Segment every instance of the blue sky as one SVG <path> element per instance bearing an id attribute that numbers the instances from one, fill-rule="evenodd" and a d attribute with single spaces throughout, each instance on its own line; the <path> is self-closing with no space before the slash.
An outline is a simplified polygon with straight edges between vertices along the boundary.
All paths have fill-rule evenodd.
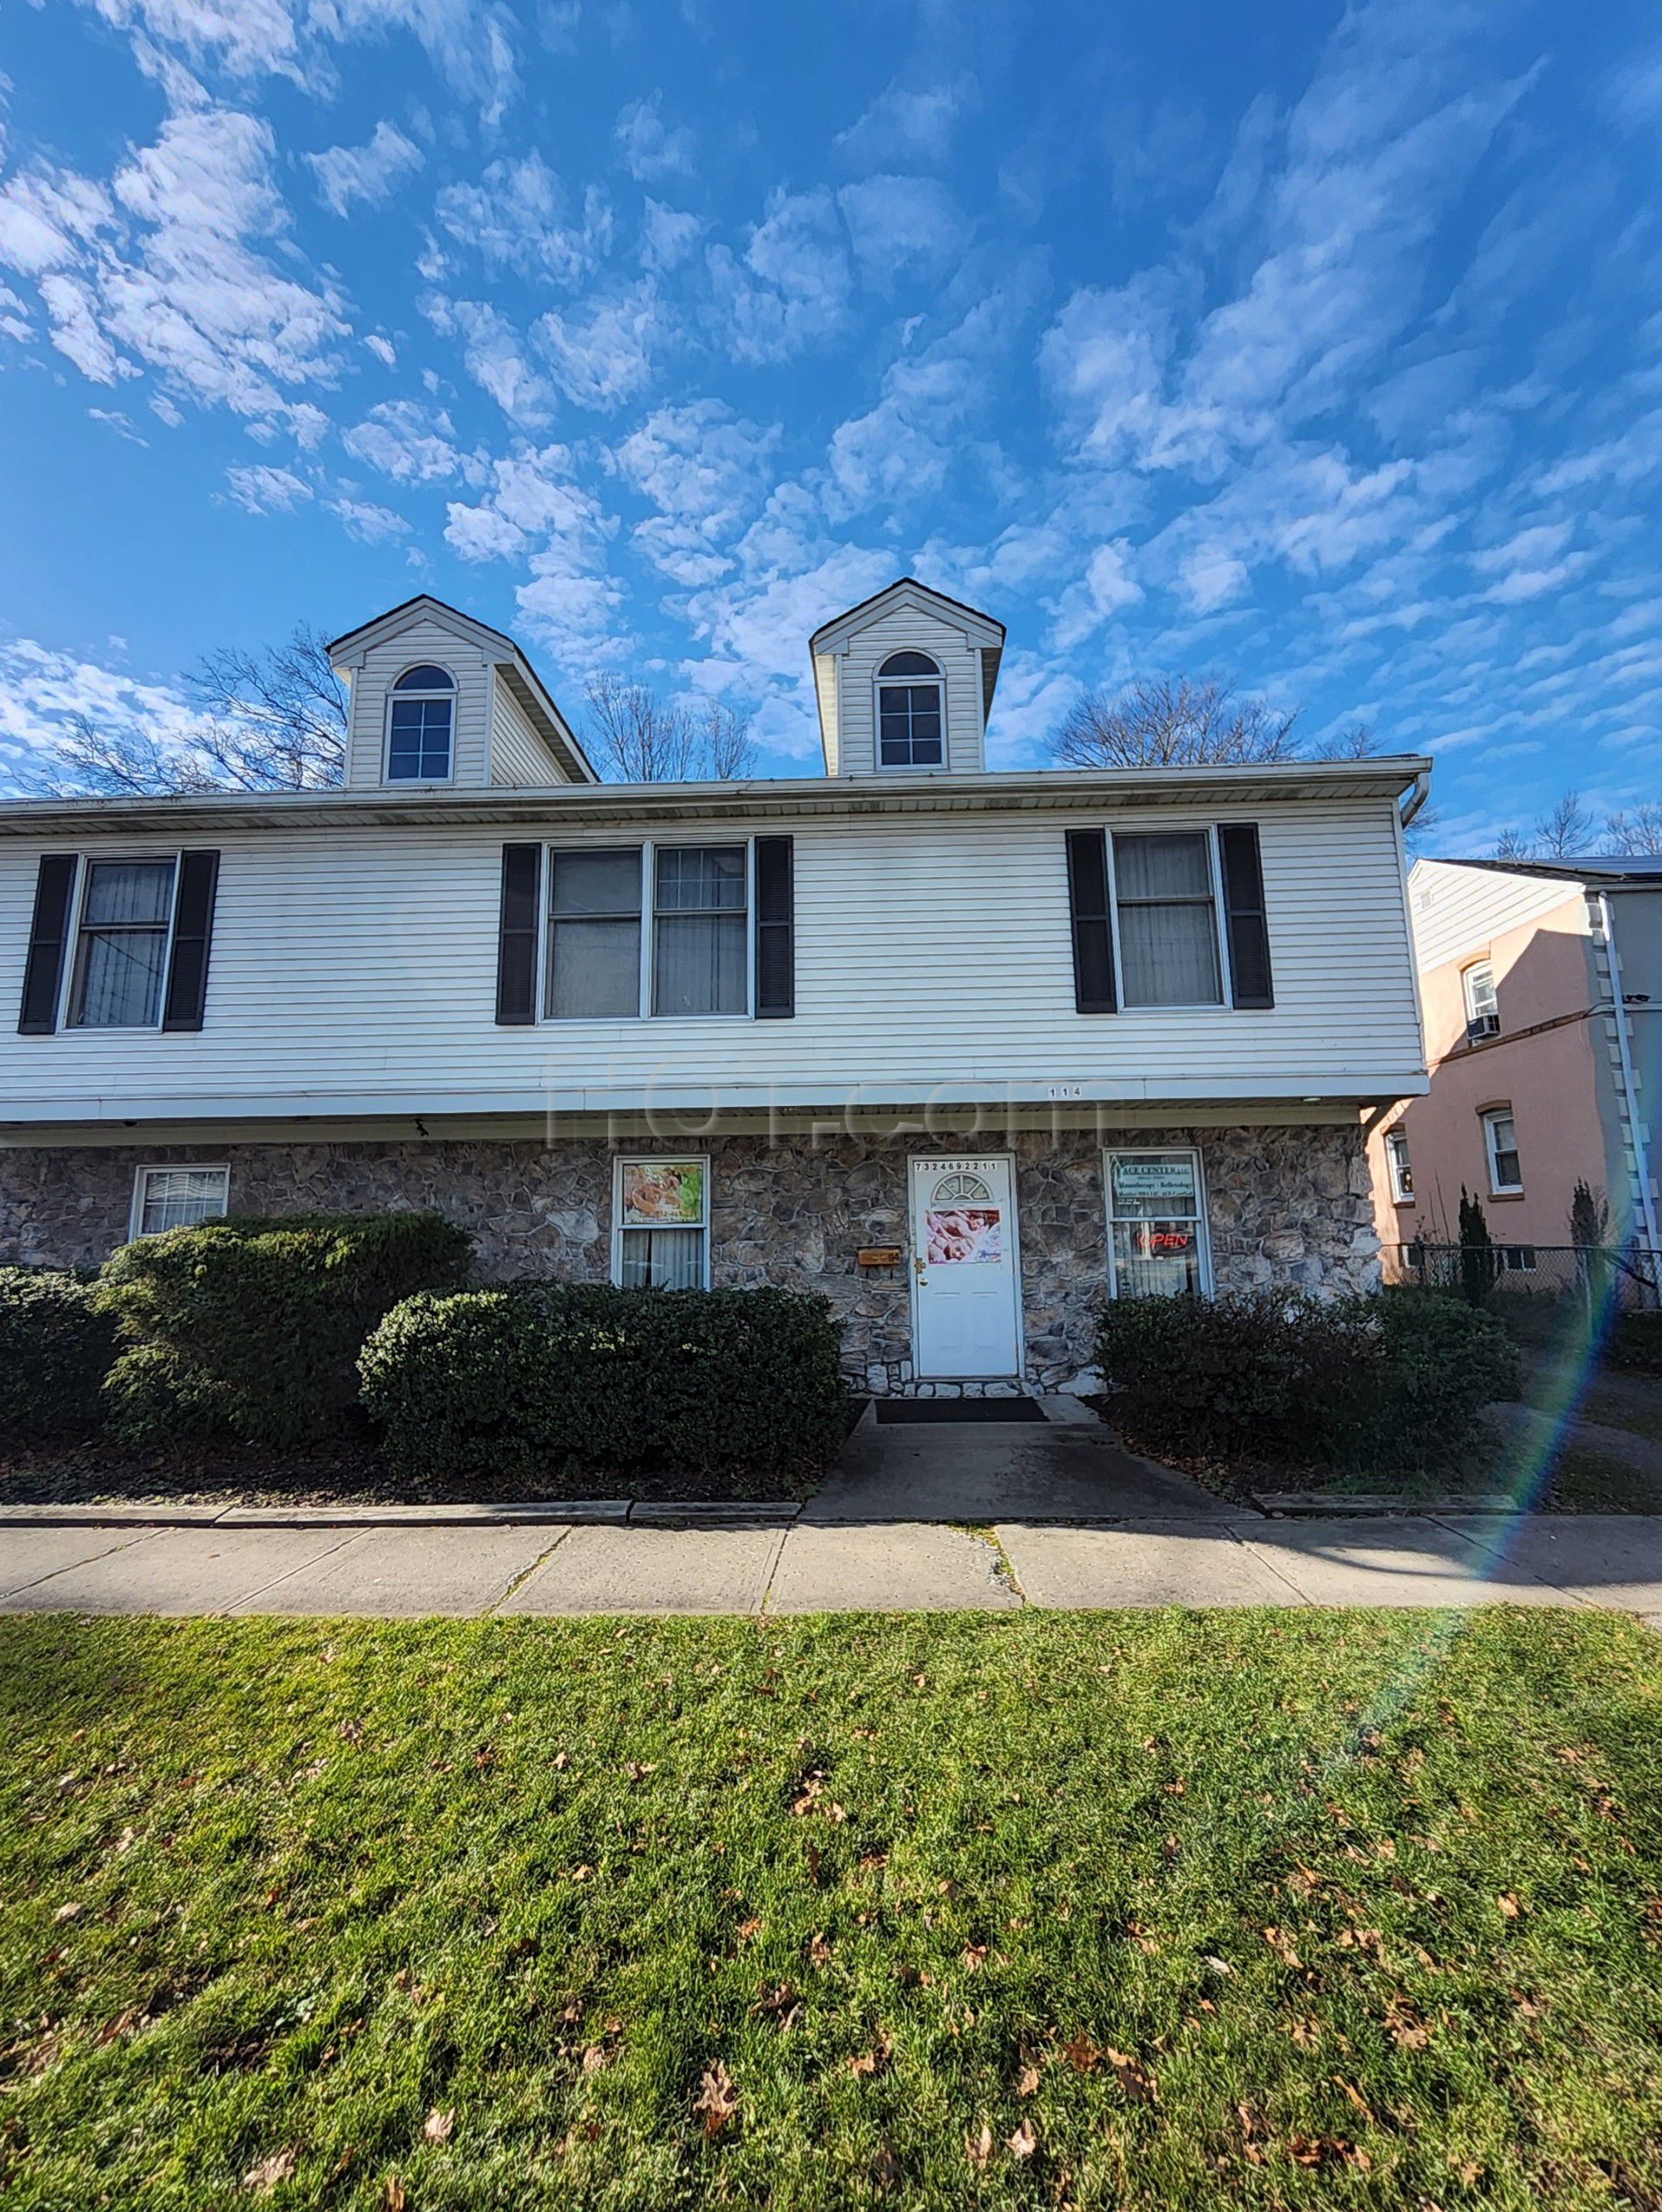
<path id="1" fill-rule="evenodd" d="M 518 635 L 574 717 L 587 671 L 609 665 L 755 709 L 769 767 L 818 767 L 805 639 L 818 622 L 907 569 L 996 613 L 1010 631 L 994 728 L 996 762 L 1033 764 L 1079 688 L 1161 671 L 1223 672 L 1302 712 L 1312 735 L 1363 717 L 1391 747 L 1435 753 L 1443 848 L 1479 848 L 1576 783 L 1593 805 L 1632 805 L 1661 791 L 1662 245 L 1653 196 L 1662 135 L 1662 33 L 1646 8 L 1409 5 L 824 4 L 606 4 L 584 0 L 10 0 L 0 29 L 0 771 L 16 778 L 56 715 L 178 721 L 180 676 L 205 648 L 279 639 L 300 617 L 334 632 L 426 588 Z"/>

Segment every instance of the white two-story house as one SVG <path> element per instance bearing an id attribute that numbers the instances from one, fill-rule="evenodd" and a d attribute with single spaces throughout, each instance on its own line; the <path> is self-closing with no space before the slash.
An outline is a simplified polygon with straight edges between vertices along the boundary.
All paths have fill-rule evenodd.
<path id="1" fill-rule="evenodd" d="M 1365 1152 L 1368 1121 L 1426 1087 L 1404 899 L 1401 815 L 1425 784 L 1417 758 L 1159 772 L 988 772 L 985 748 L 1005 632 L 991 619 L 907 578 L 825 624 L 810 640 L 825 772 L 816 778 L 631 786 L 600 783 L 561 713 L 513 641 L 428 596 L 414 600 L 334 642 L 352 691 L 345 785 L 331 791 L 0 805 L 0 985 L 19 1010 L 0 1077 L 0 1259 L 93 1264 L 129 1237 L 216 1214 L 436 1206 L 472 1230 L 485 1274 L 674 1286 L 774 1284 L 827 1294 L 844 1325 L 849 1367 L 874 1389 L 1064 1387 L 1090 1364 L 1093 1308 L 1114 1294 L 1286 1283 L 1340 1290 L 1372 1282 L 1377 1249 Z"/>

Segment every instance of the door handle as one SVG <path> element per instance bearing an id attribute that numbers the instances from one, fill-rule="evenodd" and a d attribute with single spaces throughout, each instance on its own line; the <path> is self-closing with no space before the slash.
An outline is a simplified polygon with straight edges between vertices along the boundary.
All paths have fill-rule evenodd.
<path id="1" fill-rule="evenodd" d="M 915 1274 L 920 1281 L 923 1278 L 925 1271 L 925 1262 L 921 1255 L 914 1255 L 914 1265 Z"/>

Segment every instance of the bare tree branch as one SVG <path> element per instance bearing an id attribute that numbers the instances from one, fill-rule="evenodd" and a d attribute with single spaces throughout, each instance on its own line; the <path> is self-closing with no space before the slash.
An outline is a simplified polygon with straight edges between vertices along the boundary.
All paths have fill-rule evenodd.
<path id="1" fill-rule="evenodd" d="M 712 698 L 705 705 L 701 730 L 701 766 L 705 776 L 716 779 L 736 780 L 755 775 L 759 751 L 752 730 L 752 717 Z"/>
<path id="2" fill-rule="evenodd" d="M 1281 761 L 1297 758 L 1301 750 L 1292 734 L 1297 714 L 1278 715 L 1260 699 L 1237 699 L 1232 685 L 1216 677 L 1198 681 L 1181 677 L 1137 682 L 1112 697 L 1100 690 L 1088 693 L 1069 709 L 1052 740 L 1052 755 L 1060 765 L 1079 767 L 1174 767 Z"/>
<path id="3" fill-rule="evenodd" d="M 750 716 L 711 698 L 699 714 L 661 699 L 646 685 L 605 671 L 591 678 L 587 687 L 589 741 L 608 779 L 634 783 L 740 779 L 755 773 L 757 754 Z"/>
<path id="4" fill-rule="evenodd" d="M 1633 856 L 1662 855 L 1662 804 L 1646 803 L 1636 807 L 1631 815 L 1622 809 L 1608 815 L 1602 842 L 1607 851 L 1613 855 Z"/>

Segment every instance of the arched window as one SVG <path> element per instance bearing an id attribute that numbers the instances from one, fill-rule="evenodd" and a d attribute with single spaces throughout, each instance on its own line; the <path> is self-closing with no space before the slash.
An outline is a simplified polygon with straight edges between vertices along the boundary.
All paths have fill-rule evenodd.
<path id="1" fill-rule="evenodd" d="M 877 673 L 878 761 L 882 767 L 932 767 L 944 765 L 945 687 L 939 667 L 931 658 L 917 651 L 904 651 L 888 657 Z"/>
<path id="2" fill-rule="evenodd" d="M 422 664 L 405 671 L 394 683 L 390 707 L 386 759 L 386 780 L 419 782 L 448 780 L 451 774 L 455 688 L 454 679 L 443 667 Z"/>

